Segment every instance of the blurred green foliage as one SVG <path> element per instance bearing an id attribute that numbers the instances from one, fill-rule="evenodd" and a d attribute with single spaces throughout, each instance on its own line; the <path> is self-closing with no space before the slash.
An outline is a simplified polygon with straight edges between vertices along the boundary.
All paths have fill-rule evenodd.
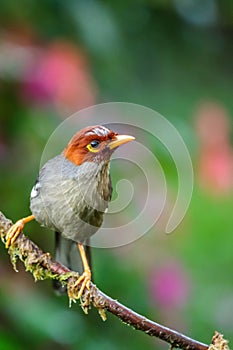
<path id="1" fill-rule="evenodd" d="M 99 1 L 53 0 L 36 2 L 25 0 L 19 2 L 12 0 L 2 0 L 0 15 L 0 47 L 13 43 L 46 49 L 50 44 L 59 40 L 67 41 L 84 52 L 87 60 L 87 68 L 97 92 L 96 102 L 120 101 L 138 103 L 157 110 L 175 125 L 183 137 L 191 153 L 196 171 L 199 146 L 195 126 L 195 114 L 200 103 L 207 100 L 212 101 L 222 106 L 229 112 L 233 108 L 232 91 L 232 46 L 233 14 L 231 1 L 207 1 L 207 7 L 200 1 L 188 1 L 189 6 L 185 6 L 183 1 Z M 203 189 L 196 178 L 191 206 L 184 220 L 172 236 L 163 235 L 156 227 L 140 240 L 126 247 L 108 250 L 94 249 L 94 275 L 98 286 L 110 295 L 152 319 L 174 328 L 204 342 L 209 342 L 216 329 L 225 334 L 226 338 L 233 339 L 233 279 L 231 271 L 233 260 L 233 223 L 232 216 L 233 200 L 232 191 L 217 196 Z M 94 309 L 86 317 L 76 304 L 69 310 L 67 299 L 54 297 L 50 282 L 33 283 L 32 277 L 25 273 L 21 266 L 18 275 L 12 270 L 5 250 L 1 246 L 0 289 L 0 348 L 5 350 L 18 349 L 79 349 L 161 349 L 163 344 L 126 326 L 110 315 L 104 324 Z M 22 94 L 23 71 L 18 75 L 17 65 L 18 57 L 8 56 L 6 61 L 0 49 L 0 155 L 1 161 L 0 186 L 1 210 L 9 217 L 15 220 L 28 214 L 29 194 L 38 172 L 41 153 L 49 136 L 67 114 L 59 109 L 52 99 L 36 101 Z M 181 267 L 188 290 L 183 303 L 168 307 L 155 297 L 151 283 L 152 275 L 169 262 L 174 263 Z M 53 251 L 53 235 L 40 227 L 35 222 L 27 226 L 31 238 L 47 251 Z M 158 157 L 173 188 L 176 182 L 175 170 L 162 150 L 158 149 Z"/>

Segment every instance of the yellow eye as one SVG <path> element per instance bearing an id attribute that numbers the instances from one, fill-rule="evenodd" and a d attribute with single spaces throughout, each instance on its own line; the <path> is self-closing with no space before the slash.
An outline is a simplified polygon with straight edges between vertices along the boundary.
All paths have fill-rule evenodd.
<path id="1" fill-rule="evenodd" d="M 99 150 L 100 142 L 98 140 L 94 140 L 92 141 L 87 145 L 87 149 L 92 152 L 98 152 Z"/>

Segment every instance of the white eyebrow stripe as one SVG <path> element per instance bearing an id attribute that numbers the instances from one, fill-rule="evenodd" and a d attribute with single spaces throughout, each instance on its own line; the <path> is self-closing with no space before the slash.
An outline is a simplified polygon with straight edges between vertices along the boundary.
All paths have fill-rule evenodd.
<path id="1" fill-rule="evenodd" d="M 101 137 L 102 136 L 107 136 L 109 134 L 110 130 L 103 126 L 99 127 L 97 127 L 93 129 L 93 130 L 86 133 L 87 136 L 92 135 L 96 135 Z"/>

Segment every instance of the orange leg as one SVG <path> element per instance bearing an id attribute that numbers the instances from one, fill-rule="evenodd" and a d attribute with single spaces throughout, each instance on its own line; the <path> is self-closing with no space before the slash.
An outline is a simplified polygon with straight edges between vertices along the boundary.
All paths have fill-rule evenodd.
<path id="1" fill-rule="evenodd" d="M 90 269 L 86 255 L 86 253 L 83 244 L 79 243 L 77 245 L 79 250 L 83 265 L 84 270 L 83 274 L 79 277 L 76 283 L 76 285 L 79 285 L 82 281 L 82 285 L 79 291 L 78 296 L 78 300 L 82 295 L 83 293 L 85 288 L 90 289 L 91 275 L 91 269 Z"/>
<path id="2" fill-rule="evenodd" d="M 6 242 L 5 244 L 6 248 L 9 248 L 16 240 L 22 231 L 24 227 L 25 224 L 33 220 L 34 220 L 34 215 L 30 215 L 29 217 L 23 218 L 19 220 L 14 224 L 11 227 L 7 233 L 6 238 Z"/>

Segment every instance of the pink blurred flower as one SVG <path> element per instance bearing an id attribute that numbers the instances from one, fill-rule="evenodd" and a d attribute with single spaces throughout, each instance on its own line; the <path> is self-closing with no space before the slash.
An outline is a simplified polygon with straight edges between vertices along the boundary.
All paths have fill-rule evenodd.
<path id="1" fill-rule="evenodd" d="M 64 41 L 59 41 L 51 44 L 46 50 L 42 50 L 39 56 L 35 58 L 34 63 L 29 68 L 24 78 L 23 90 L 24 96 L 36 102 L 48 102 L 53 101 L 59 110 L 61 109 L 70 112 L 72 112 L 94 104 L 95 102 L 95 95 L 96 93 L 94 83 L 89 72 L 87 60 L 84 54 L 71 43 Z"/>
<path id="2" fill-rule="evenodd" d="M 160 304 L 161 308 L 171 308 L 182 307 L 186 302 L 189 294 L 190 286 L 189 281 L 186 274 L 183 270 L 181 266 L 176 262 L 174 263 L 169 263 L 159 269 L 153 271 L 150 277 L 150 292 L 152 299 L 156 302 Z"/>
<path id="3" fill-rule="evenodd" d="M 196 127 L 199 145 L 199 152 L 197 162 L 197 169 L 199 182 L 204 188 L 215 194 L 224 194 L 233 189 L 233 152 L 230 141 L 230 132 L 231 126 L 229 118 L 223 107 L 213 103 L 205 103 L 200 106 L 196 118 Z"/>

